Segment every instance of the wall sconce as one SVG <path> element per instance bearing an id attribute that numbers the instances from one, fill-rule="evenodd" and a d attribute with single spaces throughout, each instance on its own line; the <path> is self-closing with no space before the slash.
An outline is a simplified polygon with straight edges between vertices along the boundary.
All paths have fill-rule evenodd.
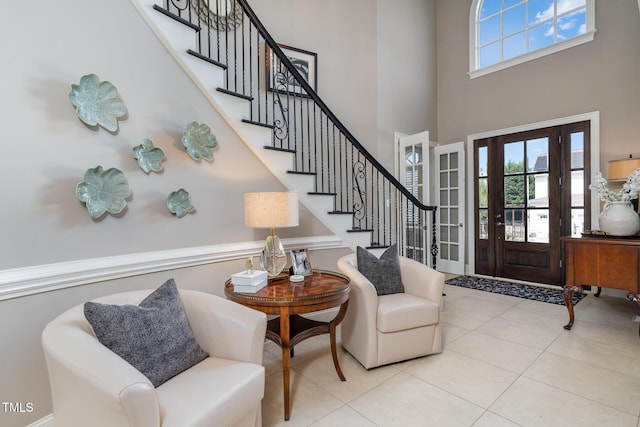
<path id="1" fill-rule="evenodd" d="M 299 226 L 298 201 L 298 194 L 294 192 L 252 192 L 244 194 L 244 203 L 245 225 L 249 227 L 271 229 L 271 234 L 266 238 L 260 261 L 261 268 L 267 271 L 269 277 L 274 277 L 281 273 L 287 263 L 287 257 L 280 239 L 274 232 L 275 228 Z"/>

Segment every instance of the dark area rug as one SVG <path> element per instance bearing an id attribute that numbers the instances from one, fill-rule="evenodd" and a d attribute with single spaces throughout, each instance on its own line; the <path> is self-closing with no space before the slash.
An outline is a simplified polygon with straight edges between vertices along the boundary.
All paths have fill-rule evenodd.
<path id="1" fill-rule="evenodd" d="M 549 303 L 563 305 L 565 304 L 561 289 L 554 289 L 543 287 L 496 280 L 470 276 L 459 276 L 446 280 L 447 284 L 500 294 Z M 587 295 L 577 295 L 573 294 L 573 303 L 575 305 Z"/>

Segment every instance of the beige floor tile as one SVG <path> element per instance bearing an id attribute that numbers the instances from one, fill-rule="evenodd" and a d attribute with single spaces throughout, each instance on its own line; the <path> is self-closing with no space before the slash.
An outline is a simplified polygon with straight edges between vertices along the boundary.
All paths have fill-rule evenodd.
<path id="1" fill-rule="evenodd" d="M 523 377 L 527 377 L 572 393 L 636 415 L 640 412 L 640 382 L 637 377 L 622 374 L 616 371 L 550 353 L 544 353 L 523 373 Z"/>
<path id="2" fill-rule="evenodd" d="M 539 317 L 555 317 L 563 319 L 568 319 L 568 312 L 565 305 L 555 304 L 532 300 L 522 299 L 522 302 L 514 308 L 524 311 L 527 311 L 534 314 Z M 574 307 L 579 307 L 581 302 Z"/>
<path id="3" fill-rule="evenodd" d="M 461 398 L 469 401 L 483 408 L 487 408 L 517 379 L 518 375 L 514 373 L 456 353 L 445 349 L 443 353 L 420 361 L 412 365 L 406 372 Z"/>
<path id="4" fill-rule="evenodd" d="M 453 342 L 457 339 L 467 334 L 470 330 L 442 321 L 442 332 L 443 346 L 447 347 L 446 346 Z"/>
<path id="5" fill-rule="evenodd" d="M 626 345 L 618 343 L 610 343 L 606 344 L 588 339 L 582 336 L 569 332 L 564 334 L 549 347 L 547 352 L 595 365 L 600 367 L 614 370 L 624 374 L 633 376 L 640 380 L 640 342 L 635 342 L 631 345 Z"/>
<path id="6" fill-rule="evenodd" d="M 559 312 L 556 307 L 550 310 L 548 314 L 538 313 L 534 310 L 530 304 L 524 303 L 513 308 L 500 315 L 500 318 L 526 323 L 537 326 L 542 329 L 561 332 L 564 331 L 563 326 L 568 323 L 569 319 L 568 311 L 565 306 L 558 306 L 562 308 Z M 537 302 L 538 306 L 542 307 L 549 306 L 556 306 L 553 304 Z"/>
<path id="7" fill-rule="evenodd" d="M 521 373 L 541 354 L 542 350 L 472 331 L 468 334 L 449 345 L 447 349 L 466 356 L 515 373 Z"/>
<path id="8" fill-rule="evenodd" d="M 499 315 L 512 308 L 514 304 L 507 303 L 493 299 L 470 297 L 465 297 L 450 302 L 445 311 L 468 312 L 490 317 L 494 317 Z"/>
<path id="9" fill-rule="evenodd" d="M 575 310 L 576 319 L 585 320 L 615 326 L 621 326 L 626 327 L 633 326 L 638 327 L 632 321 L 633 316 L 640 312 L 640 308 L 637 303 L 630 302 L 623 298 L 619 298 L 607 296 L 602 296 L 594 299 L 593 303 L 588 306 L 583 307 L 577 306 Z"/>
<path id="10" fill-rule="evenodd" d="M 265 345 L 264 362 L 267 374 L 263 413 L 263 426 L 364 426 L 471 426 L 475 427 L 552 426 L 639 426 L 640 393 L 636 384 L 640 382 L 640 342 L 637 324 L 630 322 L 631 315 L 640 309 L 617 295 L 596 298 L 591 294 L 575 306 L 576 322 L 570 332 L 562 328 L 568 321 L 568 312 L 564 306 L 508 297 L 475 290 L 445 285 L 445 304 L 442 313 L 444 353 L 415 359 L 367 371 L 339 346 L 339 361 L 348 381 L 340 382 L 333 366 L 327 335 L 312 338 L 299 344 L 292 360 L 292 420 L 285 422 L 283 416 L 281 349 L 270 341 Z"/>
<path id="11" fill-rule="evenodd" d="M 491 412 L 487 410 L 473 425 L 473 427 L 519 427 L 520 425 Z"/>
<path id="12" fill-rule="evenodd" d="M 576 320 L 572 328 L 567 334 L 572 334 L 606 345 L 620 345 L 634 347 L 639 345 L 640 341 L 635 323 L 625 327 L 599 323 L 585 320 Z"/>
<path id="13" fill-rule="evenodd" d="M 313 427 L 334 427 L 338 426 L 349 427 L 376 427 L 376 424 L 372 422 L 348 406 L 345 405 L 322 419 L 312 424 Z"/>
<path id="14" fill-rule="evenodd" d="M 470 426 L 483 413 L 483 409 L 414 377 L 402 372 L 386 381 L 349 404 L 355 410 L 379 426 L 385 427 L 396 426 Z"/>
<path id="15" fill-rule="evenodd" d="M 441 320 L 451 325 L 468 330 L 473 330 L 492 319 L 492 316 L 477 313 L 473 311 L 467 311 L 447 306 L 444 311 L 441 312 Z"/>
<path id="16" fill-rule="evenodd" d="M 563 328 L 542 328 L 536 324 L 532 323 L 498 317 L 487 322 L 476 329 L 476 332 L 481 333 L 513 342 L 541 349 L 545 349 L 556 339 L 562 334 Z"/>
<path id="17" fill-rule="evenodd" d="M 489 411 L 523 426 L 564 427 L 570 426 L 593 427 L 611 426 L 622 427 L 637 427 L 638 417 L 596 402 L 521 376 L 491 407 Z"/>
<path id="18" fill-rule="evenodd" d="M 284 422 L 284 408 L 283 379 L 282 374 L 277 374 L 266 377 L 265 386 L 265 395 L 262 402 L 262 418 L 264 427 L 275 426 L 282 426 L 293 427 L 308 426 L 330 414 L 343 405 L 343 403 L 306 377 L 298 374 L 292 370 L 290 379 L 291 389 L 291 408 L 289 421 Z"/>
<path id="19" fill-rule="evenodd" d="M 340 366 L 347 381 L 341 381 L 336 372 L 330 350 L 321 356 L 307 359 L 304 363 L 299 364 L 294 368 L 296 372 L 306 377 L 343 402 L 349 402 L 393 376 L 399 373 L 399 369 L 394 365 L 379 367 L 368 371 L 351 356 L 341 349 L 339 358 Z"/>

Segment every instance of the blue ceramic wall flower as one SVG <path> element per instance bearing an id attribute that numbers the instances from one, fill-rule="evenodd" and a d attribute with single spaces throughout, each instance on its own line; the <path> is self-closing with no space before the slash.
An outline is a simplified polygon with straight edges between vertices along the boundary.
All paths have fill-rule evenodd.
<path id="1" fill-rule="evenodd" d="M 192 204 L 190 200 L 190 196 L 188 192 L 181 188 L 181 189 L 171 192 L 167 200 L 167 206 L 170 212 L 174 214 L 179 218 L 184 217 L 187 213 L 192 212 L 195 208 Z"/>
<path id="2" fill-rule="evenodd" d="M 142 144 L 133 148 L 133 157 L 138 160 L 138 164 L 147 174 L 151 171 L 158 172 L 163 169 L 162 161 L 165 159 L 165 154 L 162 149 L 155 147 L 150 139 L 145 139 Z"/>
<path id="3" fill-rule="evenodd" d="M 125 208 L 126 204 L 125 198 L 131 194 L 130 188 L 123 172 L 115 168 L 103 170 L 102 166 L 98 166 L 87 170 L 84 175 L 84 180 L 77 185 L 76 190 L 76 194 L 79 200 L 85 203 L 91 217 L 95 219 L 100 217 L 106 212 L 113 214 L 118 214 Z"/>
<path id="4" fill-rule="evenodd" d="M 72 103 L 76 108 L 76 112 L 79 118 L 85 123 L 91 126 L 99 125 L 108 131 L 115 132 L 118 127 L 117 118 L 123 116 L 126 112 L 126 108 L 124 103 L 119 96 L 117 90 L 113 84 L 108 81 L 100 82 L 98 76 L 93 74 L 82 76 L 79 84 L 72 84 L 69 96 Z"/>
<path id="5" fill-rule="evenodd" d="M 212 149 L 217 146 L 217 142 L 216 138 L 212 133 L 210 127 L 205 124 L 201 124 L 195 121 L 193 121 L 187 125 L 186 131 L 183 131 L 181 139 L 182 143 L 187 149 L 188 154 L 195 160 L 202 158 L 209 160 L 213 159 Z"/>

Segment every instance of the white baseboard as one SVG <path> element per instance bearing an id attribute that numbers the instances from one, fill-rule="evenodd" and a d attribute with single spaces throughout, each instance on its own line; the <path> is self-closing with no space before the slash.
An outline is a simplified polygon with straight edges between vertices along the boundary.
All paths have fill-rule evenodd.
<path id="1" fill-rule="evenodd" d="M 103 281 L 175 269 L 240 259 L 261 253 L 264 241 L 251 241 L 171 250 L 122 255 L 10 269 L 0 271 L 0 301 L 30 295 Z M 332 235 L 282 239 L 285 250 L 305 248 L 312 250 L 343 248 L 343 242 L 340 237 Z"/>
<path id="2" fill-rule="evenodd" d="M 55 427 L 54 417 L 52 413 L 28 425 L 27 427 Z"/>

